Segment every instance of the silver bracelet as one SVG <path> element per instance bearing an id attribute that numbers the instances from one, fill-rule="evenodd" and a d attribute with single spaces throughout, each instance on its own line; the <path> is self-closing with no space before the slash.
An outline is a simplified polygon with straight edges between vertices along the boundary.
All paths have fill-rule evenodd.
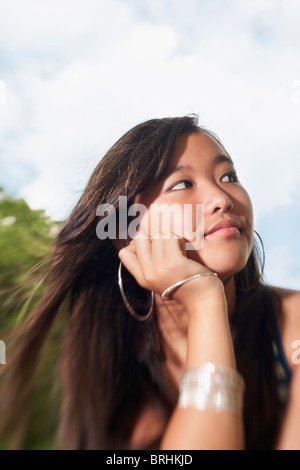
<path id="1" fill-rule="evenodd" d="M 183 409 L 192 408 L 199 410 L 211 409 L 217 412 L 226 411 L 237 415 L 241 415 L 243 407 L 243 398 L 245 386 L 243 378 L 237 371 L 210 363 L 205 363 L 199 367 L 185 371 L 180 384 L 178 407 Z"/>
<path id="2" fill-rule="evenodd" d="M 204 273 L 200 273 L 185 279 L 180 281 L 173 285 L 169 287 L 161 294 L 161 298 L 164 300 L 165 297 L 170 295 L 177 287 L 179 287 L 185 283 L 197 278 L 209 276 L 216 276 L 217 278 L 217 273 L 210 272 L 206 272 Z"/>

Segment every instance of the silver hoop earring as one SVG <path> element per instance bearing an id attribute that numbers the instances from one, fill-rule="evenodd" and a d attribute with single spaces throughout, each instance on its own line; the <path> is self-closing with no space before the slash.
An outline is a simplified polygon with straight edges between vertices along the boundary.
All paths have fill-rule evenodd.
<path id="1" fill-rule="evenodd" d="M 262 259 L 261 259 L 258 246 L 256 240 L 254 239 L 252 250 L 246 265 L 244 269 L 238 273 L 235 274 L 235 284 L 237 290 L 246 294 L 254 290 L 262 281 L 265 262 L 265 254 L 263 242 L 260 236 L 257 231 L 253 230 L 253 232 L 257 237 L 261 244 L 262 252 Z M 252 279 L 254 273 L 255 277 Z"/>
<path id="2" fill-rule="evenodd" d="M 262 265 L 261 268 L 261 276 L 262 278 L 262 274 L 264 270 L 265 264 L 265 253 L 264 246 L 261 236 L 259 234 L 256 230 L 254 230 L 254 234 L 256 235 L 260 242 L 262 249 L 262 256 L 263 254 L 261 265 Z"/>
<path id="3" fill-rule="evenodd" d="M 141 315 L 136 312 L 132 307 L 129 302 L 125 294 L 123 286 L 122 275 L 122 262 L 120 262 L 118 272 L 118 282 L 120 291 L 122 298 L 123 301 L 126 307 L 129 312 L 137 321 L 142 322 L 148 319 L 153 311 L 154 305 L 154 293 L 155 292 L 151 291 L 151 304 L 150 309 L 146 315 Z"/>

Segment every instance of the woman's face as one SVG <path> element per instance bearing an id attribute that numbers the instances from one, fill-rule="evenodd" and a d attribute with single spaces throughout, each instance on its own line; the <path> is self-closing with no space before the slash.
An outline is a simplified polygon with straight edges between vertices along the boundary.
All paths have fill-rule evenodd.
<path id="1" fill-rule="evenodd" d="M 210 136 L 204 133 L 184 134 L 178 139 L 173 159 L 167 175 L 161 182 L 149 188 L 138 195 L 135 202 L 144 204 L 149 209 L 154 204 L 159 205 L 164 204 L 170 205 L 178 204 L 183 208 L 186 203 L 195 209 L 196 205 L 201 203 L 204 216 L 202 245 L 197 249 L 186 251 L 188 257 L 197 261 L 218 274 L 223 281 L 243 269 L 246 264 L 253 246 L 253 210 L 249 196 L 238 180 L 231 159 L 220 145 Z"/>

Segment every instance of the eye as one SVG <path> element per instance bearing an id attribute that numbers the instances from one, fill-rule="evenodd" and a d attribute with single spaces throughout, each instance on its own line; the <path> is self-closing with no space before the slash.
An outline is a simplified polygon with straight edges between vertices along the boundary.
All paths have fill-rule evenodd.
<path id="1" fill-rule="evenodd" d="M 181 180 L 171 187 L 170 190 L 177 190 L 186 189 L 192 187 L 192 183 L 188 180 Z"/>
<path id="2" fill-rule="evenodd" d="M 230 171 L 223 175 L 220 180 L 222 181 L 220 182 L 230 183 L 234 183 L 238 182 L 238 179 L 236 171 Z"/>

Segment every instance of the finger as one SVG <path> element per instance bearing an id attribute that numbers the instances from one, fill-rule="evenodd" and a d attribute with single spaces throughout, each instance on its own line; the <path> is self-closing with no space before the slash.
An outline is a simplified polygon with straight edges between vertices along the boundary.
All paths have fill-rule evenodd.
<path id="1" fill-rule="evenodd" d="M 166 241 L 165 239 L 164 248 L 164 257 L 167 259 L 172 257 L 172 258 L 185 256 L 186 258 L 185 241 L 181 238 L 179 237 L 175 234 L 170 234 L 170 235 Z"/>
<path id="2" fill-rule="evenodd" d="M 157 266 L 159 262 L 160 263 L 161 263 L 164 256 L 164 234 L 160 233 L 155 233 L 151 239 L 151 247 L 152 261 L 154 265 L 155 266 Z"/>
<path id="3" fill-rule="evenodd" d="M 141 286 L 145 285 L 145 280 L 144 276 L 143 271 L 139 262 L 139 260 L 135 250 L 135 246 L 132 244 L 125 248 L 121 249 L 118 254 L 119 257 L 122 262 L 126 268 Z"/>
<path id="4" fill-rule="evenodd" d="M 140 265 L 143 272 L 144 273 L 152 269 L 152 262 L 151 243 L 148 237 L 147 236 L 146 238 L 144 234 L 138 234 L 134 240 L 135 248 L 137 257 Z"/>

